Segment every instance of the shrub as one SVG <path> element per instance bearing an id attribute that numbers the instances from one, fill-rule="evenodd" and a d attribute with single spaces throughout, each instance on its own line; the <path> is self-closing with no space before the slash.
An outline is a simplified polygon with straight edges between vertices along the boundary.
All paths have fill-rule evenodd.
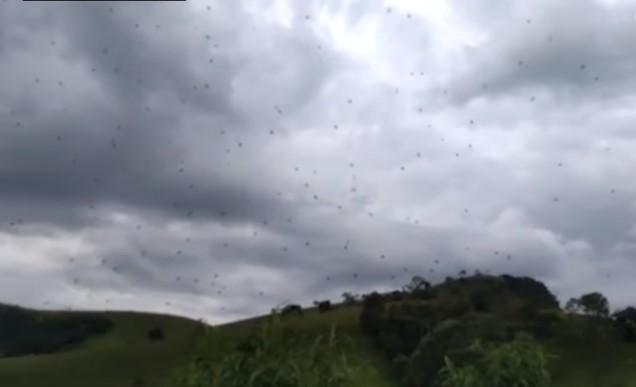
<path id="1" fill-rule="evenodd" d="M 613 316 L 616 321 L 620 323 L 628 322 L 632 322 L 636 323 L 636 308 L 632 307 L 628 307 L 624 309 L 617 312 L 613 314 Z"/>
<path id="2" fill-rule="evenodd" d="M 159 341 L 164 340 L 165 336 L 163 331 L 160 327 L 155 327 L 147 331 L 147 338 L 152 341 Z"/>
<path id="3" fill-rule="evenodd" d="M 445 357 L 445 366 L 439 371 L 437 383 L 443 387 L 550 387 L 551 379 L 548 369 L 548 357 L 540 346 L 530 339 L 526 337 L 508 343 L 483 345 L 478 340 L 468 350 L 477 356 L 473 360 L 457 366 L 453 362 L 449 357 Z"/>
<path id="4" fill-rule="evenodd" d="M 351 385 L 351 375 L 358 368 L 351 363 L 346 354 L 351 345 L 351 341 L 336 332 L 334 327 L 328 335 L 323 335 L 310 339 L 284 327 L 279 320 L 272 319 L 272 323 L 266 324 L 259 335 L 252 335 L 246 339 L 243 346 L 248 342 L 251 350 L 247 351 L 236 349 L 225 352 L 221 358 L 206 362 L 191 363 L 177 372 L 175 384 L 180 387 L 244 387 L 248 386 L 261 387 L 342 387 Z M 218 348 L 210 348 L 212 352 Z"/>
<path id="5" fill-rule="evenodd" d="M 488 312 L 490 309 L 490 304 L 489 295 L 487 291 L 481 290 L 477 290 L 471 294 L 471 304 L 475 311 L 480 312 Z"/>
<path id="6" fill-rule="evenodd" d="M 551 308 L 550 307 L 558 308 L 559 304 L 558 300 L 554 294 L 552 294 L 544 284 L 529 277 L 515 277 L 507 275 L 502 275 L 501 278 L 508 289 L 516 296 L 526 300 L 530 300 L 535 304 L 541 307 Z"/>
<path id="7" fill-rule="evenodd" d="M 303 311 L 301 306 L 296 304 L 289 304 L 282 308 L 281 313 L 280 311 L 281 316 L 291 315 L 292 314 L 303 315 Z"/>
<path id="8" fill-rule="evenodd" d="M 360 297 L 358 295 L 348 292 L 344 292 L 343 294 L 342 292 L 343 303 L 346 305 L 350 306 L 358 304 L 359 300 Z"/>
<path id="9" fill-rule="evenodd" d="M 317 306 L 320 313 L 324 313 L 329 311 L 332 310 L 332 305 L 330 301 L 329 300 L 325 300 L 323 301 L 316 301 L 313 303 Z"/>
<path id="10" fill-rule="evenodd" d="M 632 307 L 628 307 L 624 309 L 613 314 L 616 324 L 617 328 L 620 330 L 622 339 L 627 342 L 636 342 L 636 308 Z"/>
<path id="11" fill-rule="evenodd" d="M 381 331 L 383 315 L 385 311 L 384 302 L 382 298 L 376 291 L 364 297 L 363 309 L 360 315 L 360 322 L 362 329 L 373 337 L 377 337 Z"/>
<path id="12" fill-rule="evenodd" d="M 621 328 L 622 328 L 622 339 L 627 342 L 636 342 L 636 323 L 630 321 L 623 324 Z"/>

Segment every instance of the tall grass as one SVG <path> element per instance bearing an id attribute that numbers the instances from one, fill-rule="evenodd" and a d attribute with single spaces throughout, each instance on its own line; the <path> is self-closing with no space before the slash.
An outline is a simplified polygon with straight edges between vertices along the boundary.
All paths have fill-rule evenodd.
<path id="1" fill-rule="evenodd" d="M 350 338 L 340 333 L 332 326 L 329 332 L 318 336 L 305 334 L 288 326 L 277 318 L 272 318 L 269 322 L 265 323 L 258 333 L 252 333 L 236 345 L 230 346 L 215 328 L 211 328 L 206 334 L 206 346 L 210 356 L 208 360 L 193 362 L 178 372 L 176 378 L 178 387 L 340 387 L 351 386 L 353 376 L 357 367 L 347 354 L 353 344 Z"/>
<path id="2" fill-rule="evenodd" d="M 541 346 L 530 339 L 524 337 L 505 343 L 484 345 L 480 341 L 476 341 L 469 350 L 472 354 L 472 361 L 466 362 L 458 366 L 449 358 L 445 357 L 445 365 L 439 372 L 438 384 L 445 387 L 551 387 L 551 376 L 548 370 L 549 359 L 555 356 L 546 354 Z"/>

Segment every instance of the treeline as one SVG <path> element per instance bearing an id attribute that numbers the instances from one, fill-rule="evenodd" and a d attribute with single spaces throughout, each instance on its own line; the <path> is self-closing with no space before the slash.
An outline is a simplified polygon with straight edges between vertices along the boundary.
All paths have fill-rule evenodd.
<path id="1" fill-rule="evenodd" d="M 541 282 L 526 277 L 475 275 L 470 277 L 448 278 L 443 283 L 433 286 L 421 277 L 417 276 L 401 290 L 383 294 L 375 292 L 362 296 L 361 327 L 395 365 L 406 386 L 442 386 L 438 373 L 444 368 L 446 357 L 461 359 L 467 356 L 468 350 L 476 341 L 496 343 L 509 343 L 522 335 L 538 342 L 556 336 L 570 335 L 577 331 L 569 321 L 569 315 L 576 313 L 590 317 L 577 324 L 588 333 L 611 325 L 609 335 L 621 335 L 623 340 L 634 341 L 636 334 L 636 309 L 629 308 L 609 316 L 609 302 L 599 293 L 590 293 L 569 301 L 566 310 L 562 310 L 556 297 Z M 599 324 L 600 319 L 611 324 Z"/>
<path id="2" fill-rule="evenodd" d="M 112 323 L 109 319 L 87 315 L 47 316 L 17 307 L 0 304 L 0 357 L 18 356 L 22 355 L 50 353 L 70 348 L 84 341 L 90 336 L 107 332 L 111 329 Z"/>

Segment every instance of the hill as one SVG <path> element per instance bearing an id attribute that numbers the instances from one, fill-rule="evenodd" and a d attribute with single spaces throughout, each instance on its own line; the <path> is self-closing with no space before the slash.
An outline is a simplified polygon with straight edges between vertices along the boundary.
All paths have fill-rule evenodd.
<path id="1" fill-rule="evenodd" d="M 254 382 L 253 386 L 343 386 L 386 387 L 437 386 L 436 376 L 444 365 L 445 355 L 462 365 L 475 342 L 498 343 L 515 342 L 520 335 L 530 336 L 549 356 L 550 385 L 556 387 L 636 387 L 636 344 L 633 339 L 634 313 L 627 309 L 619 319 L 611 317 L 601 295 L 570 300 L 567 310 L 562 309 L 557 300 L 542 283 L 524 277 L 475 275 L 447 280 L 434 286 L 417 276 L 401 290 L 383 294 L 373 293 L 358 297 L 348 296 L 344 304 L 325 303 L 313 308 L 287 307 L 272 314 L 214 327 L 179 317 L 136 313 L 111 313 L 31 312 L 41 320 L 63 317 L 83 321 L 109 320 L 113 324 L 108 330 L 90 334 L 84 341 L 60 348 L 54 353 L 0 358 L 0 385 L 16 387 L 103 387 L 123 386 L 182 387 L 231 387 Z M 164 340 L 149 340 L 148 332 L 156 327 L 155 335 L 165 334 Z M 262 384 L 264 380 L 279 380 L 273 384 Z M 213 384 L 213 380 L 223 380 L 222 384 Z"/>
<path id="2" fill-rule="evenodd" d="M 69 348 L 59 348 L 52 353 L 0 358 L 0 385 L 15 387 L 65 387 L 170 386 L 166 382 L 174 369 L 188 361 L 196 338 L 202 331 L 202 326 L 197 322 L 184 318 L 174 316 L 127 312 L 52 312 L 23 310 L 22 313 L 32 319 L 42 321 L 63 320 L 68 322 L 87 321 L 109 321 L 112 325 L 108 331 L 91 336 Z M 163 340 L 150 340 L 147 333 L 154 328 L 160 328 L 165 336 Z"/>

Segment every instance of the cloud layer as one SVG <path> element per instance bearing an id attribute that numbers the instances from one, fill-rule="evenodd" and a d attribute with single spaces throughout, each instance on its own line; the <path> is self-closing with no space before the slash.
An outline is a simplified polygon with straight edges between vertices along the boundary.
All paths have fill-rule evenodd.
<path id="1" fill-rule="evenodd" d="M 457 0 L 424 7 L 418 1 L 334 1 L 219 2 L 84 4 L 35 4 L 7 0 L 0 3 L 0 290 L 2 300 L 40 308 L 129 309 L 169 312 L 221 322 L 267 312 L 276 304 L 339 297 L 343 291 L 362 292 L 401 286 L 418 273 L 436 282 L 463 269 L 534 276 L 546 282 L 562 300 L 587 291 L 603 291 L 615 307 L 634 302 L 636 237 L 635 139 L 634 87 L 636 83 L 635 8 L 629 2 L 607 1 L 500 3 Z"/>

